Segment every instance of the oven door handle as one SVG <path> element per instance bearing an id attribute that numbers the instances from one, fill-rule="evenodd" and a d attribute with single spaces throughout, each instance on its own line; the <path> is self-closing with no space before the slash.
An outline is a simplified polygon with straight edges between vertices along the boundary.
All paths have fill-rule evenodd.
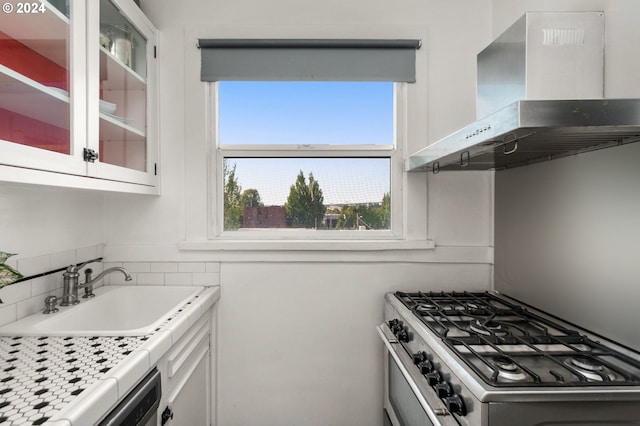
<path id="1" fill-rule="evenodd" d="M 441 423 L 423 395 L 415 381 L 403 363 L 398 354 L 394 345 L 400 343 L 393 337 L 388 336 L 382 325 L 377 327 L 377 330 L 385 345 L 389 353 L 416 397 L 420 405 L 434 425 L 440 425 Z"/>

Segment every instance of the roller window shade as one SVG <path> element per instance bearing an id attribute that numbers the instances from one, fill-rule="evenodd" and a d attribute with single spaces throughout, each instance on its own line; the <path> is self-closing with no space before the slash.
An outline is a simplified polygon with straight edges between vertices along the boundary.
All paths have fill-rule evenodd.
<path id="1" fill-rule="evenodd" d="M 197 44 L 201 50 L 201 81 L 380 81 L 415 82 L 415 52 L 420 46 L 420 40 L 349 40 L 321 39 L 317 40 L 253 39 L 200 39 Z"/>

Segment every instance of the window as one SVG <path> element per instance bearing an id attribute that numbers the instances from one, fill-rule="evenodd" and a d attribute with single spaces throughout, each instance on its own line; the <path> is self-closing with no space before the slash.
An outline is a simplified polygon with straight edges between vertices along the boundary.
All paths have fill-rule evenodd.
<path id="1" fill-rule="evenodd" d="M 265 228 L 289 228 L 323 230 L 369 230 L 390 229 L 390 157 L 394 144 L 393 83 L 335 82 L 219 82 L 218 87 L 218 144 L 223 163 L 223 231 Z M 255 216 L 270 216 L 258 221 Z"/>
<path id="2" fill-rule="evenodd" d="M 248 64 L 233 58 L 224 61 L 244 63 L 240 70 L 211 70 L 203 52 L 202 79 L 210 82 L 212 136 L 215 143 L 215 172 L 212 199 L 212 238 L 272 238 L 275 232 L 278 237 L 331 239 L 352 238 L 355 232 L 361 238 L 397 238 L 400 234 L 403 152 L 402 129 L 398 129 L 398 123 L 402 123 L 405 86 L 411 77 L 393 78 L 394 70 L 388 75 L 371 77 L 361 70 L 345 77 L 343 70 L 352 66 L 338 67 L 337 75 L 318 78 L 313 69 L 305 75 L 294 74 L 292 80 L 274 76 L 260 70 L 271 70 L 274 64 L 261 62 L 248 67 L 251 75 L 244 75 Z M 279 57 L 274 66 L 292 62 Z M 288 52 L 297 59 L 300 52 L 298 44 L 294 52 Z M 223 43 L 222 53 L 228 54 L 228 46 Z M 287 68 L 283 75 L 291 76 Z M 306 45 L 302 53 L 309 53 Z M 211 71 L 215 76 L 204 76 Z M 355 78 L 363 73 L 363 79 Z"/>
<path id="3" fill-rule="evenodd" d="M 224 231 L 262 228 L 290 228 L 322 230 L 390 230 L 389 159 L 343 158 L 320 159 L 308 158 L 226 158 L 224 189 Z M 269 215 L 261 221 L 256 221 L 255 215 Z"/>

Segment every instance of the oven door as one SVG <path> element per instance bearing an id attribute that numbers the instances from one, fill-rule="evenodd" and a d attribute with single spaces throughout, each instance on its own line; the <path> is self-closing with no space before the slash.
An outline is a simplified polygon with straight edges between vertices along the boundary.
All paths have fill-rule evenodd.
<path id="1" fill-rule="evenodd" d="M 425 380 L 420 374 L 407 353 L 385 324 L 377 327 L 379 333 L 385 345 L 384 357 L 385 371 L 384 408 L 387 417 L 386 421 L 390 421 L 393 426 L 443 426 L 451 424 L 459 424 L 451 417 L 442 417 L 449 413 L 441 408 L 432 409 L 427 399 L 431 399 L 427 392 L 432 392 Z"/>

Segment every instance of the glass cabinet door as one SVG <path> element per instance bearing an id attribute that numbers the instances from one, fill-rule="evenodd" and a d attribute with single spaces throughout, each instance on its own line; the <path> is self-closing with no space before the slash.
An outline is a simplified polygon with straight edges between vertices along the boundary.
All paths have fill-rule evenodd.
<path id="1" fill-rule="evenodd" d="M 28 163 L 34 154 L 38 156 L 44 151 L 69 156 L 73 154 L 71 119 L 71 90 L 71 20 L 70 0 L 24 2 L 4 1 L 0 13 L 0 147 L 4 156 L 0 163 L 24 166 L 31 166 L 9 158 L 12 154 Z"/>
<path id="2" fill-rule="evenodd" d="M 149 91 L 150 81 L 155 81 L 155 67 L 148 66 L 155 53 L 156 30 L 133 0 L 38 0 L 31 2 L 2 0 L 0 14 L 0 177 L 5 181 L 49 183 L 56 180 L 60 185 L 83 186 L 81 182 L 68 180 L 67 176 L 90 176 L 120 182 L 156 186 L 157 140 L 155 112 L 150 113 L 149 104 L 156 105 L 154 91 Z M 63 173 L 51 179 L 37 172 L 41 171 Z M 126 191 L 142 191 L 137 188 L 122 188 Z"/>
<path id="3" fill-rule="evenodd" d="M 147 37 L 122 12 L 112 0 L 100 0 L 99 41 L 99 151 L 98 158 L 100 162 L 142 172 L 148 172 L 147 143 L 147 59 L 149 47 Z"/>

